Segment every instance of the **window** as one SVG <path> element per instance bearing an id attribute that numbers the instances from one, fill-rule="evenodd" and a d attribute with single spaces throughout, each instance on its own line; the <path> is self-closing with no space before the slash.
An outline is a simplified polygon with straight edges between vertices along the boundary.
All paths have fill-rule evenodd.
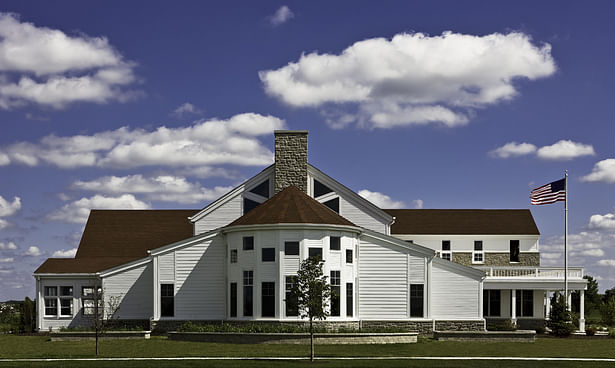
<path id="1" fill-rule="evenodd" d="M 230 283 L 230 317 L 237 317 L 237 283 L 233 282 L 234 283 Z"/>
<path id="2" fill-rule="evenodd" d="M 298 316 L 298 302 L 297 297 L 293 295 L 292 290 L 293 286 L 295 282 L 295 276 L 285 276 L 285 292 L 286 296 L 285 303 L 285 308 L 286 316 Z"/>
<path id="3" fill-rule="evenodd" d="M 351 264 L 353 263 L 353 250 L 351 249 L 346 249 L 346 263 Z"/>
<path id="4" fill-rule="evenodd" d="M 275 248 L 262 248 L 262 262 L 275 262 Z"/>
<path id="5" fill-rule="evenodd" d="M 501 308 L 501 290 L 483 290 L 483 312 L 484 316 L 499 317 L 501 314 L 500 308 Z"/>
<path id="6" fill-rule="evenodd" d="M 533 317 L 533 290 L 516 290 L 516 315 L 524 317 Z"/>
<path id="7" fill-rule="evenodd" d="M 331 236 L 330 239 L 330 250 L 340 250 L 341 248 L 340 249 L 341 238 L 338 236 Z"/>
<path id="8" fill-rule="evenodd" d="M 311 258 L 317 258 L 322 260 L 322 248 L 309 248 L 308 251 L 309 251 L 308 256 Z"/>
<path id="9" fill-rule="evenodd" d="M 230 254 L 230 263 L 237 263 L 238 259 L 238 253 L 237 249 L 231 249 Z"/>
<path id="10" fill-rule="evenodd" d="M 73 286 L 60 286 L 60 316 L 73 316 Z"/>
<path id="11" fill-rule="evenodd" d="M 473 262 L 474 263 L 482 263 L 484 262 L 483 243 L 482 241 L 474 241 Z"/>
<path id="12" fill-rule="evenodd" d="M 451 245 L 450 240 L 443 240 L 442 243 L 442 247 L 440 255 L 441 258 L 447 260 L 451 261 Z"/>
<path id="13" fill-rule="evenodd" d="M 174 316 L 174 284 L 160 284 L 161 299 L 160 303 L 161 307 L 161 317 L 170 317 Z"/>
<path id="14" fill-rule="evenodd" d="M 262 282 L 261 291 L 262 313 L 262 317 L 275 317 L 275 282 Z"/>
<path id="15" fill-rule="evenodd" d="M 323 195 L 333 192 L 333 190 L 328 187 L 315 179 L 314 180 L 314 198 L 317 198 Z"/>
<path id="16" fill-rule="evenodd" d="M 246 198 L 244 198 L 243 201 L 243 206 L 244 214 L 246 214 L 258 206 L 260 203 L 250 199 Z"/>
<path id="17" fill-rule="evenodd" d="M 340 271 L 330 271 L 331 295 L 331 316 L 340 316 Z"/>
<path id="18" fill-rule="evenodd" d="M 285 245 L 285 255 L 299 255 L 299 242 L 297 241 L 288 241 L 284 243 Z"/>
<path id="19" fill-rule="evenodd" d="M 340 202 L 339 197 L 332 199 L 323 203 L 323 204 L 331 209 L 337 213 L 339 213 Z"/>
<path id="20" fill-rule="evenodd" d="M 424 284 L 410 284 L 410 317 L 418 317 L 420 318 L 424 316 L 423 312 L 424 290 Z"/>
<path id="21" fill-rule="evenodd" d="M 247 237 L 243 237 L 243 250 L 245 251 L 254 249 L 254 237 L 252 236 L 245 236 Z"/>
<path id="22" fill-rule="evenodd" d="M 353 283 L 346 283 L 346 314 L 349 318 L 353 316 Z"/>
<path id="23" fill-rule="evenodd" d="M 250 192 L 261 196 L 267 198 L 269 197 L 269 179 L 268 179 L 263 182 L 249 191 Z"/>
<path id="24" fill-rule="evenodd" d="M 253 316 L 253 271 L 243 271 L 243 316 Z"/>
<path id="25" fill-rule="evenodd" d="M 85 316 L 93 316 L 96 314 L 95 301 L 100 295 L 95 293 L 97 287 L 91 286 L 84 286 L 81 293 L 82 303 L 82 314 Z M 98 306 L 101 312 L 104 306 L 104 300 L 98 300 Z M 98 286 L 98 292 L 102 292 Z"/>
<path id="26" fill-rule="evenodd" d="M 45 312 L 45 316 L 56 316 L 58 311 L 57 312 L 58 307 L 57 294 L 57 287 L 53 286 L 53 287 L 46 286 L 44 289 Z"/>
<path id="27" fill-rule="evenodd" d="M 519 262 L 520 250 L 520 244 L 519 240 L 510 240 L 510 262 Z"/>

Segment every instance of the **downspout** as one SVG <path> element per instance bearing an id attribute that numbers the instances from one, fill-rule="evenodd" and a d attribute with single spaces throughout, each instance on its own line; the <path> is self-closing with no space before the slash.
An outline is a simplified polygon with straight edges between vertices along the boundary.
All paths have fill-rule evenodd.
<path id="1" fill-rule="evenodd" d="M 394 223 L 395 225 L 396 219 L 396 218 L 397 217 L 393 216 L 391 221 L 388 225 L 386 230 L 385 235 L 391 235 L 391 228 Z"/>

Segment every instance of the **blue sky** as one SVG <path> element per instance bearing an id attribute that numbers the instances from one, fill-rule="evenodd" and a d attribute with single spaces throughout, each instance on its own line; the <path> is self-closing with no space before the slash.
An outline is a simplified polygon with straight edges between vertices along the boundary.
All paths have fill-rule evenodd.
<path id="1" fill-rule="evenodd" d="M 190 2 L 44 2 L 2 1 L 0 13 L 0 300 L 34 295 L 32 272 L 46 257 L 73 255 L 90 208 L 201 208 L 233 186 L 255 174 L 272 161 L 273 129 L 309 129 L 310 163 L 383 207 L 430 208 L 529 208 L 530 189 L 558 179 L 569 169 L 569 224 L 571 265 L 581 265 L 599 280 L 601 290 L 615 286 L 615 147 L 613 143 L 614 25 L 610 19 L 615 7 L 609 2 L 460 2 L 456 1 L 320 2 Z M 563 203 L 530 208 L 541 232 L 542 265 L 562 265 Z"/>

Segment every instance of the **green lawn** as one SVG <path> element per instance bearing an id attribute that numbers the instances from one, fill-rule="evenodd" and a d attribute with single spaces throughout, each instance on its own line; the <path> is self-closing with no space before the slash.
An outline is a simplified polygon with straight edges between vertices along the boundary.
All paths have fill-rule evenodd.
<path id="1" fill-rule="evenodd" d="M 535 343 L 469 342 L 442 342 L 421 338 L 417 344 L 377 345 L 316 345 L 316 355 L 320 357 L 411 356 L 503 356 L 615 358 L 615 339 L 571 339 L 539 338 Z M 149 340 L 105 340 L 100 343 L 101 357 L 167 357 L 190 356 L 219 357 L 266 357 L 271 356 L 294 357 L 303 357 L 308 354 L 309 346 L 301 345 L 265 345 L 219 344 L 171 341 L 164 338 L 153 338 Z M 80 366 L 97 367 L 142 367 L 153 366 L 194 367 L 198 366 L 219 367 L 282 367 L 286 366 L 359 367 L 379 366 L 398 367 L 489 367 L 500 365 L 492 361 L 366 361 L 345 361 L 331 360 L 311 362 L 298 361 L 233 361 L 113 362 L 0 363 L 0 367 L 15 366 L 21 367 L 32 366 L 76 367 Z M 51 342 L 45 336 L 22 336 L 0 335 L 0 358 L 94 358 L 94 341 Z M 508 367 L 529 367 L 538 365 L 546 367 L 569 367 L 596 366 L 597 363 L 559 362 L 519 362 L 507 361 L 504 365 Z"/>

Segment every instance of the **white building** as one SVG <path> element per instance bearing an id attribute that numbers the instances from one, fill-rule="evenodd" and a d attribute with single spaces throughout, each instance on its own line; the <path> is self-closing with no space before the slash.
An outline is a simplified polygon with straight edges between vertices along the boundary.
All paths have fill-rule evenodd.
<path id="1" fill-rule="evenodd" d="M 152 323 L 160 328 L 172 329 L 187 321 L 261 321 L 290 322 L 300 320 L 287 298 L 287 292 L 302 259 L 318 255 L 325 261 L 325 271 L 335 292 L 331 305 L 330 323 L 377 326 L 394 324 L 423 332 L 452 329 L 476 330 L 485 329 L 485 318 L 508 318 L 520 324 L 544 320 L 545 297 L 549 292 L 563 288 L 563 270 L 539 267 L 538 231 L 529 210 L 382 210 L 307 163 L 307 131 L 276 131 L 275 163 L 201 210 L 91 211 L 75 259 L 48 259 L 35 271 L 38 305 L 38 329 L 43 330 L 86 324 L 93 309 L 92 291 L 101 286 L 105 297 L 119 300 L 119 318 L 128 322 Z M 572 269 L 571 289 L 584 290 L 583 269 Z"/>

